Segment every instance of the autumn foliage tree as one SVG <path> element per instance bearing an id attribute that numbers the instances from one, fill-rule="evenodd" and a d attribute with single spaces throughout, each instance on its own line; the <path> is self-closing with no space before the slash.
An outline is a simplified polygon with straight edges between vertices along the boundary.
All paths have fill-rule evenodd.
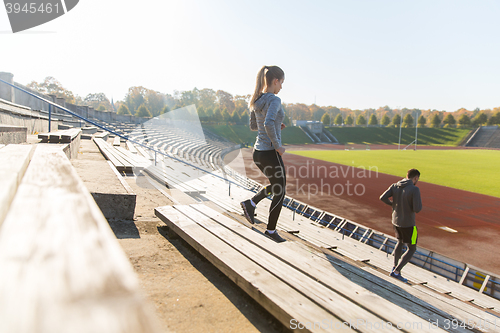
<path id="1" fill-rule="evenodd" d="M 500 125 L 500 111 L 497 111 L 496 113 L 489 118 L 487 124 L 490 125 Z"/>
<path id="2" fill-rule="evenodd" d="M 117 112 L 118 115 L 131 115 L 130 111 L 126 105 L 124 104 L 122 104 L 119 108 Z"/>
<path id="3" fill-rule="evenodd" d="M 385 113 L 381 120 L 381 124 L 385 126 L 388 126 L 389 125 L 391 121 L 388 115 L 387 116 L 387 112 L 386 115 Z"/>
<path id="4" fill-rule="evenodd" d="M 241 118 L 237 111 L 235 110 L 231 116 L 231 122 L 234 124 L 239 124 L 241 122 Z"/>
<path id="5" fill-rule="evenodd" d="M 112 110 L 112 106 L 109 100 L 104 93 L 92 93 L 90 94 L 89 94 L 85 97 L 84 102 L 85 104 L 93 107 L 93 108 L 97 110 L 101 106 L 103 106 L 104 110 Z"/>
<path id="6" fill-rule="evenodd" d="M 441 119 L 438 114 L 434 114 L 431 119 L 430 121 L 432 129 L 433 128 L 439 128 L 441 124 Z"/>
<path id="7" fill-rule="evenodd" d="M 248 125 L 249 123 L 250 117 L 248 111 L 247 111 L 243 112 L 243 113 L 240 118 L 241 118 L 241 123 L 245 125 Z"/>
<path id="8" fill-rule="evenodd" d="M 420 115 L 417 121 L 418 125 L 418 127 L 425 127 L 427 120 L 425 116 L 421 115 Z"/>
<path id="9" fill-rule="evenodd" d="M 463 128 L 467 128 L 471 127 L 472 123 L 472 122 L 470 118 L 467 114 L 462 114 L 459 119 L 458 121 L 459 127 Z"/>
<path id="10" fill-rule="evenodd" d="M 228 113 L 232 113 L 235 109 L 235 106 L 232 95 L 222 90 L 218 90 L 216 93 L 217 101 L 216 101 L 219 106 L 220 109 L 222 110 L 226 109 Z"/>
<path id="11" fill-rule="evenodd" d="M 167 105 L 165 105 L 160 113 L 160 114 L 164 114 L 169 112 L 170 111 L 170 107 Z"/>
<path id="12" fill-rule="evenodd" d="M 357 117 L 356 124 L 362 126 L 366 125 L 366 118 L 361 114 Z"/>
<path id="13" fill-rule="evenodd" d="M 346 117 L 345 124 L 348 125 L 353 125 L 354 121 L 353 117 L 351 116 L 353 115 L 349 115 Z"/>
<path id="14" fill-rule="evenodd" d="M 472 118 L 472 123 L 474 127 L 478 127 L 483 125 L 487 123 L 488 119 L 486 114 L 483 112 L 479 112 L 473 120 Z"/>
<path id="15" fill-rule="evenodd" d="M 342 125 L 343 123 L 343 119 L 341 114 L 339 113 L 336 117 L 334 121 L 335 125 Z"/>
<path id="16" fill-rule="evenodd" d="M 324 113 L 322 117 L 321 116 L 321 121 L 324 125 L 325 126 L 329 126 L 331 121 L 330 115 L 328 113 Z"/>
<path id="17" fill-rule="evenodd" d="M 125 102 L 127 106 L 130 111 L 135 113 L 141 105 L 144 105 L 145 101 L 145 97 L 147 90 L 147 89 L 141 86 L 133 86 L 135 87 L 130 87 L 126 96 L 125 97 Z"/>
<path id="18" fill-rule="evenodd" d="M 138 108 L 135 114 L 136 117 L 147 118 L 153 117 L 152 116 L 150 112 L 143 103 Z"/>
<path id="19" fill-rule="evenodd" d="M 456 123 L 456 121 L 452 114 L 450 113 L 443 119 L 443 123 L 444 123 L 446 127 L 454 127 Z"/>
<path id="20" fill-rule="evenodd" d="M 32 89 L 36 90 L 41 93 L 49 95 L 55 95 L 60 98 L 64 98 L 66 102 L 75 103 L 75 97 L 73 93 L 69 90 L 63 87 L 61 83 L 53 77 L 49 76 L 44 79 L 44 81 L 38 84 L 35 80 L 31 82 L 26 86 Z"/>
<path id="21" fill-rule="evenodd" d="M 411 113 L 407 113 L 403 119 L 403 127 L 409 128 L 414 126 L 414 119 Z"/>
<path id="22" fill-rule="evenodd" d="M 393 117 L 392 122 L 392 123 L 395 127 L 399 127 L 401 123 L 401 116 L 398 114 L 397 114 Z"/>

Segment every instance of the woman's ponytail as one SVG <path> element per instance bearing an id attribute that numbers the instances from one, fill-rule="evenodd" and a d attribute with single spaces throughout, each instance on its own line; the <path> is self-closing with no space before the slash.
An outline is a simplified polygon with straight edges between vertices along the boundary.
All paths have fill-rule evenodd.
<path id="1" fill-rule="evenodd" d="M 284 73 L 282 69 L 277 66 L 263 66 L 259 71 L 257 75 L 256 84 L 255 90 L 252 97 L 249 102 L 250 118 L 250 129 L 254 131 L 258 131 L 256 118 L 254 105 L 261 95 L 266 85 L 271 82 L 275 79 L 284 79 Z"/>
<path id="2" fill-rule="evenodd" d="M 259 130 L 258 129 L 257 121 L 256 119 L 255 110 L 251 110 L 250 113 L 250 120 L 249 127 L 250 125 L 250 130 L 255 131 Z"/>
<path id="3" fill-rule="evenodd" d="M 268 71 L 268 66 L 263 66 L 259 71 L 257 75 L 256 81 L 256 85 L 255 90 L 251 99 L 249 103 L 249 109 L 252 110 L 255 102 L 261 95 L 266 83 L 265 80 L 265 76 L 267 69 Z"/>

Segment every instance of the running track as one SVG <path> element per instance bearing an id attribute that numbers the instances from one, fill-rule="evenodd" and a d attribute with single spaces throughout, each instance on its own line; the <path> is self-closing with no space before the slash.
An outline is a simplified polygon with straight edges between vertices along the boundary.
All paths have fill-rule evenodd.
<path id="1" fill-rule="evenodd" d="M 417 225 L 419 229 L 419 246 L 478 267 L 490 272 L 500 275 L 500 262 L 497 251 L 500 244 L 500 198 L 488 196 L 419 181 L 417 185 L 420 189 L 424 208 L 417 215 Z M 391 222 L 391 208 L 380 201 L 379 197 L 390 185 L 404 177 L 406 170 L 402 170 L 401 177 L 372 172 L 371 174 L 360 169 L 355 169 L 337 164 L 285 153 L 283 158 L 287 172 L 287 195 L 316 207 L 364 225 L 370 228 L 390 235 L 394 234 Z M 252 149 L 242 149 L 246 175 L 264 184 L 268 183 L 267 179 L 256 170 L 251 157 Z M 438 228 L 444 226 L 456 230 L 455 234 Z M 322 148 L 337 148 L 331 144 Z M 307 148 L 294 146 L 286 149 Z"/>

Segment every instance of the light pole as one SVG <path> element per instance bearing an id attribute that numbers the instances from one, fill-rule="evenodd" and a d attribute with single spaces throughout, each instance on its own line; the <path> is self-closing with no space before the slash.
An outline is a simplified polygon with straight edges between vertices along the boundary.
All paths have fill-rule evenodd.
<path id="1" fill-rule="evenodd" d="M 398 150 L 400 150 L 401 136 L 402 118 L 403 120 L 403 112 L 400 108 L 399 106 L 398 109 L 400 109 L 401 113 L 400 120 L 400 128 L 399 135 Z"/>
<path id="2" fill-rule="evenodd" d="M 415 134 L 415 150 L 414 148 L 415 152 L 417 148 L 417 143 L 418 127 L 418 110 L 416 110 L 416 115 L 415 119 L 416 119 L 415 131 L 416 129 Z"/>

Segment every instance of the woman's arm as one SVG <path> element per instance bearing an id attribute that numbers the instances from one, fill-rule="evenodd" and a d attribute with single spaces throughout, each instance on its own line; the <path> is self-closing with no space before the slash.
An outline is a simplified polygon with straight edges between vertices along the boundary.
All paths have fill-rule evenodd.
<path id="1" fill-rule="evenodd" d="M 275 122 L 277 115 L 281 108 L 281 102 L 280 98 L 275 96 L 272 100 L 268 108 L 266 116 L 264 123 L 265 130 L 271 141 L 275 150 L 281 147 L 281 143 L 279 142 L 276 130 Z"/>

